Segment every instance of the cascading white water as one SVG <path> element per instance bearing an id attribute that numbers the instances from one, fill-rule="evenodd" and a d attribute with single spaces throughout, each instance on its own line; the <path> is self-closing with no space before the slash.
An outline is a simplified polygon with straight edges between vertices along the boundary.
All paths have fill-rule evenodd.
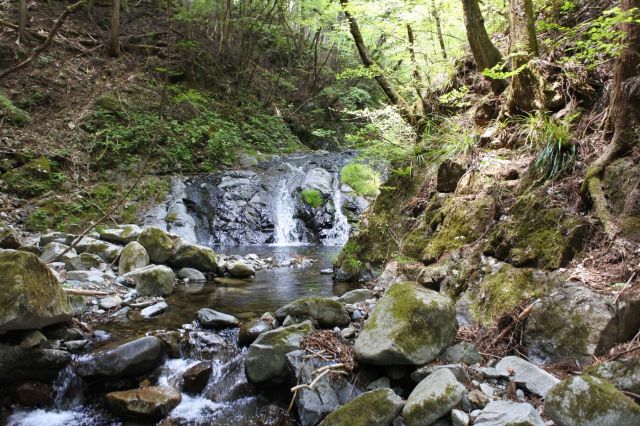
<path id="1" fill-rule="evenodd" d="M 295 194 L 294 189 L 296 186 L 296 181 L 305 173 L 300 169 L 293 166 L 289 163 L 285 163 L 290 170 L 290 172 L 283 175 L 280 181 L 273 201 L 274 211 L 274 245 L 293 245 L 301 243 L 301 238 L 298 229 L 298 223 L 294 216 L 295 214 Z"/>
<path id="2" fill-rule="evenodd" d="M 340 186 L 340 178 L 338 174 L 334 174 L 332 185 L 332 197 L 335 209 L 333 227 L 327 232 L 327 236 L 323 241 L 323 245 L 333 245 L 340 246 L 345 244 L 348 240 L 350 228 L 347 217 L 343 214 L 343 195 Z"/>

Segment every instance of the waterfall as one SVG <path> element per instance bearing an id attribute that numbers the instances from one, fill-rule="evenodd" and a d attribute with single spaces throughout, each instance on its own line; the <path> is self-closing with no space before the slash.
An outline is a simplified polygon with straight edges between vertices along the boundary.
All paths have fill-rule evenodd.
<path id="1" fill-rule="evenodd" d="M 289 163 L 285 163 L 290 171 L 282 176 L 273 199 L 274 239 L 274 245 L 293 245 L 301 243 L 301 237 L 298 228 L 298 221 L 295 217 L 296 205 L 295 193 L 296 181 L 305 173 L 300 169 L 293 166 Z"/>
<path id="2" fill-rule="evenodd" d="M 343 212 L 343 194 L 340 188 L 340 177 L 337 173 L 333 175 L 332 190 L 332 197 L 335 209 L 333 227 L 329 229 L 323 242 L 324 245 L 336 245 L 340 246 L 345 244 L 347 241 L 349 236 L 350 226 L 346 217 Z"/>

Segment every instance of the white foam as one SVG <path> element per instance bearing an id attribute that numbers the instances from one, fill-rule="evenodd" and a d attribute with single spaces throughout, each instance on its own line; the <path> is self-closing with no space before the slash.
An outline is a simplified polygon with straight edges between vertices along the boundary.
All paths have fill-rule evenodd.
<path id="1" fill-rule="evenodd" d="M 62 411 L 58 410 L 52 411 L 47 411 L 43 409 L 36 409 L 34 410 L 23 410 L 17 411 L 8 417 L 8 426 L 40 426 L 44 425 L 49 426 L 88 425 L 91 424 L 92 416 L 87 413 L 79 411 Z"/>
<path id="2" fill-rule="evenodd" d="M 216 403 L 208 399 L 201 397 L 193 397 L 183 393 L 181 403 L 171 411 L 169 418 L 184 420 L 188 422 L 194 422 L 198 425 L 198 422 L 206 422 L 207 417 L 222 408 L 225 404 Z"/>
<path id="3" fill-rule="evenodd" d="M 176 359 L 170 359 L 165 362 L 161 369 L 160 377 L 158 379 L 158 386 L 164 386 L 179 387 L 182 380 L 182 376 L 187 369 L 199 362 L 200 361 L 189 359 L 178 358 Z"/>

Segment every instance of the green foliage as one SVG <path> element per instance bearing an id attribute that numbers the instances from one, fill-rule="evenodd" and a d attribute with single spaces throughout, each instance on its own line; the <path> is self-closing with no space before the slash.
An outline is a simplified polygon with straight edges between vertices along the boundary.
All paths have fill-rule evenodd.
<path id="1" fill-rule="evenodd" d="M 361 247 L 354 240 L 349 240 L 343 247 L 336 261 L 335 265 L 341 267 L 346 271 L 352 274 L 356 274 L 363 268 L 364 264 L 358 257 L 361 251 Z"/>
<path id="2" fill-rule="evenodd" d="M 483 70 L 482 73 L 485 77 L 496 80 L 502 80 L 506 79 L 511 78 L 518 75 L 528 67 L 528 64 L 524 64 L 515 69 L 510 70 L 508 66 L 508 57 L 505 61 L 498 63 L 494 67 Z"/>
<path id="3" fill-rule="evenodd" d="M 374 65 L 369 67 L 362 65 L 352 68 L 348 68 L 341 72 L 335 75 L 338 81 L 343 80 L 349 79 L 364 78 L 371 79 L 381 74 L 381 69 L 378 65 Z"/>
<path id="4" fill-rule="evenodd" d="M 301 147 L 300 141 L 291 132 L 284 122 L 281 117 L 259 114 L 250 117 L 242 127 L 242 131 L 253 148 L 266 153 L 293 152 Z"/>
<path id="5" fill-rule="evenodd" d="M 39 158 L 31 161 L 19 168 L 10 171 L 3 175 L 3 179 L 6 183 L 9 191 L 20 196 L 33 197 L 43 194 L 49 191 L 60 187 L 65 179 L 64 174 L 54 171 L 56 164 L 44 157 Z"/>
<path id="6" fill-rule="evenodd" d="M 377 194 L 380 183 L 380 178 L 377 172 L 366 164 L 352 163 L 343 167 L 341 171 L 341 181 L 352 188 L 357 194 L 368 196 L 373 196 Z"/>
<path id="7" fill-rule="evenodd" d="M 419 147 L 414 154 L 415 161 L 419 163 L 424 163 L 428 165 L 438 165 L 444 161 L 468 152 L 475 146 L 476 142 L 474 137 L 467 128 L 456 121 L 448 118 L 437 122 L 432 122 L 427 128 L 424 133 Z"/>
<path id="8" fill-rule="evenodd" d="M 446 105 L 458 108 L 462 108 L 470 106 L 472 104 L 468 101 L 465 101 L 465 97 L 469 92 L 469 87 L 465 85 L 458 89 L 454 89 L 439 97 L 440 102 Z"/>
<path id="9" fill-rule="evenodd" d="M 569 169 L 574 165 L 576 157 L 576 148 L 573 144 L 559 140 L 549 141 L 545 147 L 538 155 L 533 163 L 531 168 L 534 174 L 541 180 L 546 180 L 553 179 Z"/>
<path id="10" fill-rule="evenodd" d="M 17 107 L 6 97 L 0 92 L 0 121 L 5 121 L 9 124 L 11 124 L 19 127 L 22 126 L 30 121 L 30 115 L 25 111 Z"/>
<path id="11" fill-rule="evenodd" d="M 306 189 L 301 192 L 302 199 L 305 203 L 311 207 L 316 208 L 321 207 L 324 203 L 324 198 L 319 190 L 313 189 Z"/>

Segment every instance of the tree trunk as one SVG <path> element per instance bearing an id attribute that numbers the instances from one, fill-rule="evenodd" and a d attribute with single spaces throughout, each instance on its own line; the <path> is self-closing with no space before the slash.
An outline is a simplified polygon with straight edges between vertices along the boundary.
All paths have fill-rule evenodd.
<path id="1" fill-rule="evenodd" d="M 611 240 L 615 239 L 619 231 L 617 224 L 608 209 L 607 201 L 602 190 L 601 177 L 607 166 L 616 159 L 624 155 L 632 147 L 640 142 L 640 57 L 638 53 L 640 49 L 640 24 L 633 22 L 626 22 L 621 24 L 621 28 L 626 34 L 623 48 L 616 64 L 609 110 L 613 135 L 611 140 L 599 158 L 594 161 L 587 171 L 582 187 L 583 194 L 589 194 L 593 203 L 595 213 L 602 224 L 607 235 Z M 640 8 L 640 0 L 622 0 L 621 5 L 622 10 L 626 12 L 635 8 Z"/>
<path id="2" fill-rule="evenodd" d="M 431 0 L 431 4 L 432 10 L 431 12 L 434 19 L 436 25 L 436 29 L 439 42 L 443 59 L 447 60 L 447 55 L 441 25 L 440 16 L 436 6 L 435 0 Z"/>
<path id="3" fill-rule="evenodd" d="M 533 59 L 538 56 L 538 46 L 535 29 L 532 0 L 510 0 L 510 25 L 509 52 L 511 59 L 511 66 L 513 71 L 519 71 L 512 78 L 506 104 L 507 110 L 511 112 L 522 112 L 526 113 L 545 109 L 546 99 L 544 91 L 545 82 L 537 70 Z"/>
<path id="4" fill-rule="evenodd" d="M 408 50 L 412 68 L 412 75 L 414 83 L 414 88 L 418 97 L 421 102 L 421 110 L 417 112 L 419 116 L 424 116 L 424 111 L 428 110 L 427 102 L 422 92 L 422 82 L 416 57 L 414 48 L 415 40 L 414 34 L 411 25 L 407 23 L 406 26 L 407 30 L 408 42 Z"/>
<path id="5" fill-rule="evenodd" d="M 18 41 L 21 42 L 25 41 L 27 38 L 26 23 L 27 25 L 27 11 L 26 0 L 19 0 L 19 22 Z"/>
<path id="6" fill-rule="evenodd" d="M 492 68 L 502 62 L 502 56 L 491 40 L 484 25 L 484 20 L 479 7 L 478 0 L 462 0 L 465 26 L 468 41 L 475 61 L 480 72 Z M 491 85 L 492 90 L 495 94 L 499 94 L 503 92 L 507 85 L 505 80 L 487 78 Z"/>
<path id="7" fill-rule="evenodd" d="M 112 0 L 112 10 L 110 38 L 110 54 L 115 57 L 118 57 L 120 54 L 120 42 L 119 38 L 120 28 L 120 0 Z"/>

